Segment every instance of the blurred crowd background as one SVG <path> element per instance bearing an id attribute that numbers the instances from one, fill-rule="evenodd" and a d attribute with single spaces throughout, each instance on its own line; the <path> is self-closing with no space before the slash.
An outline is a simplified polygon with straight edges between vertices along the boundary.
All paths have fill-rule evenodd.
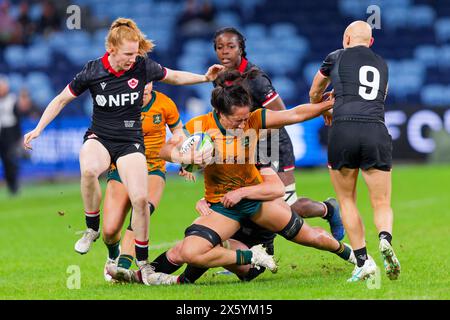
<path id="1" fill-rule="evenodd" d="M 328 0 L 306 1 L 284 0 L 136 0 L 130 1 L 108 0 L 39 1 L 33 0 L 0 0 L 0 142 L 3 169 L 9 166 L 8 171 L 27 179 L 42 178 L 78 174 L 78 151 L 92 111 L 92 100 L 87 92 L 65 108 L 59 118 L 40 140 L 31 154 L 22 152 L 18 146 L 12 155 L 7 153 L 14 139 L 16 146 L 24 131 L 32 127 L 51 99 L 65 87 L 88 60 L 102 56 L 105 52 L 104 43 L 110 23 L 119 16 L 133 18 L 141 29 L 157 45 L 151 57 L 162 65 L 170 68 L 204 73 L 209 65 L 217 62 L 212 42 L 213 32 L 221 27 L 230 26 L 238 28 L 246 38 L 248 59 L 266 71 L 287 106 L 291 107 L 309 101 L 308 92 L 312 80 L 326 54 L 342 47 L 342 34 L 346 26 L 354 20 L 367 20 L 371 14 L 366 11 L 370 5 L 379 5 L 381 16 L 381 29 L 374 29 L 375 44 L 372 48 L 388 62 L 390 73 L 386 122 L 394 140 L 395 158 L 400 161 L 449 161 L 450 103 L 450 0 Z M 326 133 L 321 118 L 302 125 L 290 126 L 289 132 L 293 141 L 298 166 L 320 166 L 326 164 Z M 210 85 L 183 87 L 170 86 L 158 83 L 154 88 L 168 94 L 175 102 L 185 119 L 209 111 Z M 73 31 L 67 27 L 68 7 L 74 4 L 81 8 L 81 28 Z M 16 192 L 19 183 L 3 172 L 0 177 L 8 182 L 11 192 Z M 23 166 L 20 175 L 17 167 L 20 162 Z"/>

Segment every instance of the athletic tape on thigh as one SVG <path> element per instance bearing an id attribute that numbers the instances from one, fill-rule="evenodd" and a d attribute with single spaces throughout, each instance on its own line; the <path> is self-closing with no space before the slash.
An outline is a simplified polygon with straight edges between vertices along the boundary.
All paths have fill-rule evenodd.
<path id="1" fill-rule="evenodd" d="M 291 214 L 292 214 L 291 218 L 288 224 L 280 231 L 276 233 L 278 234 L 289 240 L 293 239 L 298 233 L 300 230 L 303 224 L 303 219 L 299 216 L 293 211 L 291 209 Z"/>
<path id="2" fill-rule="evenodd" d="M 209 241 L 213 246 L 214 247 L 222 242 L 222 241 L 219 235 L 213 230 L 205 226 L 196 224 L 192 224 L 192 225 L 188 227 L 185 231 L 185 237 L 190 236 L 196 236 L 201 237 Z"/>

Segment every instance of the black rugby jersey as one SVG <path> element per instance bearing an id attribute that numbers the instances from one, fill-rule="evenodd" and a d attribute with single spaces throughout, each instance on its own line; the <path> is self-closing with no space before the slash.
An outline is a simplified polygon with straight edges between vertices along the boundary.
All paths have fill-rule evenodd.
<path id="1" fill-rule="evenodd" d="M 250 92 L 252 99 L 253 107 L 252 111 L 262 107 L 266 107 L 269 103 L 273 101 L 279 96 L 272 84 L 270 79 L 265 72 L 255 65 L 246 59 L 242 57 L 240 67 L 239 65 L 238 70 L 242 73 L 246 72 L 252 68 L 257 68 L 260 72 L 254 79 L 247 79 Z M 216 86 L 216 82 L 213 82 L 213 85 Z"/>
<path id="2" fill-rule="evenodd" d="M 352 118 L 371 119 L 384 121 L 384 105 L 386 90 L 388 82 L 388 68 L 386 62 L 369 48 L 364 46 L 358 46 L 350 48 L 336 50 L 328 55 L 321 66 L 320 71 L 325 77 L 330 77 L 336 99 L 333 110 L 333 119 L 336 120 L 340 118 Z"/>
<path id="3" fill-rule="evenodd" d="M 94 107 L 90 131 L 105 139 L 113 139 L 116 141 L 133 141 L 137 138 L 142 138 L 142 130 L 140 117 L 144 88 L 147 83 L 164 79 L 167 70 L 149 58 L 138 56 L 134 64 L 129 70 L 118 72 L 113 69 L 108 60 L 108 52 L 103 57 L 88 62 L 80 73 L 78 73 L 69 85 L 69 89 L 74 96 L 78 96 L 89 88 L 94 103 Z"/>

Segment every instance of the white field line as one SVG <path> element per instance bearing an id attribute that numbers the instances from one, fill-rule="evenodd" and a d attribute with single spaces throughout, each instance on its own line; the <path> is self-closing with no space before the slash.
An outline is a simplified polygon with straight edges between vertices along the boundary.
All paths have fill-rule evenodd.
<path id="1" fill-rule="evenodd" d="M 170 248 L 174 246 L 179 242 L 183 240 L 173 240 L 175 241 L 168 242 L 164 242 L 156 244 L 152 244 L 150 241 L 149 248 L 150 250 L 155 249 L 155 250 L 159 249 L 163 249 Z M 76 235 L 80 235 L 84 233 L 86 231 L 84 230 L 80 230 L 75 232 Z"/>
<path id="2" fill-rule="evenodd" d="M 443 201 L 442 197 L 429 197 L 427 198 L 417 199 L 408 201 L 404 201 L 396 204 L 397 209 L 398 208 L 413 208 L 427 206 L 438 202 Z"/>

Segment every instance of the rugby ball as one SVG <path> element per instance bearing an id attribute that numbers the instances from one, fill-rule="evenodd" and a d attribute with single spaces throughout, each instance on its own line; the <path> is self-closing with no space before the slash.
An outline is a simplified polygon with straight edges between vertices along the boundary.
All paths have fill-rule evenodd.
<path id="1" fill-rule="evenodd" d="M 213 152 L 214 147 L 214 143 L 209 135 L 206 133 L 200 132 L 202 133 L 196 133 L 188 137 L 183 143 L 180 149 L 180 153 L 183 154 L 189 152 L 194 149 L 196 153 L 197 152 Z M 193 172 L 199 170 L 200 166 L 196 164 L 182 164 L 183 169 L 189 172 Z"/>

